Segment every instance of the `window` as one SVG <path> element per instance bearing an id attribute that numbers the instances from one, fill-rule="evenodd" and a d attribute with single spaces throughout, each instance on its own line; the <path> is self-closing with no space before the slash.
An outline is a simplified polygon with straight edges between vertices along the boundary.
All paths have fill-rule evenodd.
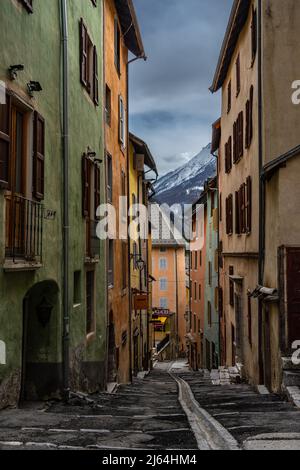
<path id="1" fill-rule="evenodd" d="M 234 281 L 231 279 L 229 279 L 229 302 L 230 306 L 234 307 L 235 302 L 234 301 Z M 229 276 L 233 276 L 234 274 L 234 268 L 235 267 L 231 266 L 229 268 Z"/>
<path id="2" fill-rule="evenodd" d="M 198 283 L 194 282 L 194 300 L 197 301 L 197 284 Z"/>
<path id="3" fill-rule="evenodd" d="M 123 98 L 120 95 L 119 100 L 119 139 L 121 143 L 124 148 L 126 147 L 126 123 L 125 110 Z"/>
<path id="4" fill-rule="evenodd" d="M 243 157 L 244 147 L 244 117 L 243 112 L 242 110 L 239 114 L 237 121 L 234 123 L 233 130 L 233 163 L 237 164 L 242 157 Z"/>
<path id="5" fill-rule="evenodd" d="M 120 75 L 120 63 L 121 45 L 121 34 L 119 25 L 118 20 L 119 19 L 115 18 L 114 25 L 114 48 L 115 64 L 118 74 Z"/>
<path id="6" fill-rule="evenodd" d="M 257 38 L 257 11 L 252 6 L 252 17 L 251 32 L 251 36 L 252 56 L 252 67 L 255 61 L 257 50 L 257 43 L 258 45 Z"/>
<path id="7" fill-rule="evenodd" d="M 169 308 L 168 307 L 168 302 L 167 298 L 160 298 L 160 308 L 165 309 Z"/>
<path id="8" fill-rule="evenodd" d="M 128 266 L 127 261 L 128 257 L 127 248 L 128 244 L 124 241 L 121 242 L 122 246 L 121 254 L 122 258 L 122 265 L 121 263 L 122 269 L 122 288 L 124 291 L 127 287 L 127 276 Z"/>
<path id="9" fill-rule="evenodd" d="M 232 89 L 231 80 L 228 85 L 227 92 L 227 113 L 229 113 L 231 109 L 231 103 L 232 93 Z"/>
<path id="10" fill-rule="evenodd" d="M 167 259 L 165 258 L 160 258 L 159 263 L 160 270 L 166 270 L 167 268 Z"/>
<path id="11" fill-rule="evenodd" d="M 236 96 L 238 96 L 240 92 L 241 88 L 241 78 L 240 59 L 240 55 L 238 55 L 236 62 Z"/>
<path id="12" fill-rule="evenodd" d="M 251 233 L 252 227 L 252 181 L 250 175 L 247 179 L 246 184 L 242 184 L 240 188 L 236 193 L 236 234 L 240 235 L 246 233 L 248 234 Z"/>
<path id="13" fill-rule="evenodd" d="M 165 278 L 161 278 L 160 281 L 160 290 L 163 291 L 167 291 L 167 279 Z"/>
<path id="14" fill-rule="evenodd" d="M 127 196 L 126 181 L 126 174 L 124 170 L 125 169 L 122 169 L 121 174 L 121 190 L 122 202 L 121 206 L 122 214 L 122 219 L 124 223 L 127 223 L 127 199 L 126 194 Z"/>
<path id="15" fill-rule="evenodd" d="M 113 287 L 114 283 L 114 242 L 113 240 L 109 240 L 108 245 L 109 243 L 108 256 L 108 285 L 109 287 Z"/>
<path id="16" fill-rule="evenodd" d="M 254 90 L 253 86 L 251 86 L 250 91 L 250 97 L 246 104 L 246 127 L 245 144 L 246 148 L 250 148 L 253 136 L 253 106 Z"/>
<path id="17" fill-rule="evenodd" d="M 29 13 L 33 13 L 33 0 L 19 0 L 26 9 L 28 12 Z"/>
<path id="18" fill-rule="evenodd" d="M 225 172 L 229 174 L 232 168 L 232 139 L 233 138 L 229 137 L 228 141 L 225 145 Z"/>
<path id="19" fill-rule="evenodd" d="M 94 271 L 88 271 L 86 274 L 86 334 L 88 335 L 94 332 L 95 330 L 95 304 L 94 293 L 95 275 Z"/>
<path id="20" fill-rule="evenodd" d="M 73 289 L 73 302 L 74 306 L 82 304 L 81 303 L 81 271 L 76 271 L 74 272 Z"/>
<path id="21" fill-rule="evenodd" d="M 83 217 L 88 220 L 96 220 L 97 218 L 96 213 L 101 201 L 100 187 L 101 183 L 101 173 L 100 168 L 97 162 L 93 161 L 88 155 L 84 154 L 82 157 L 82 207 Z"/>
<path id="22" fill-rule="evenodd" d="M 194 257 L 194 269 L 197 270 L 198 266 L 198 253 L 196 250 Z"/>
<path id="23" fill-rule="evenodd" d="M 233 233 L 233 196 L 231 195 L 230 194 L 226 200 L 226 231 L 227 235 L 232 235 Z"/>
<path id="24" fill-rule="evenodd" d="M 211 303 L 209 300 L 208 302 L 207 306 L 208 304 L 207 310 L 208 308 L 208 323 L 209 327 L 212 327 L 212 308 Z"/>
<path id="25" fill-rule="evenodd" d="M 252 296 L 248 295 L 248 337 L 250 346 L 252 346 L 252 310 L 251 297 Z"/>
<path id="26" fill-rule="evenodd" d="M 167 251 L 165 247 L 160 247 L 160 253 L 165 253 Z"/>
<path id="27" fill-rule="evenodd" d="M 111 91 L 107 84 L 106 86 L 105 99 L 105 117 L 107 125 L 111 126 Z"/>
<path id="28" fill-rule="evenodd" d="M 80 21 L 80 79 L 82 84 L 87 91 L 96 106 L 99 104 L 99 86 L 98 63 L 98 58 L 96 46 L 94 46 L 88 33 L 86 25 L 85 26 L 84 22 L 82 18 Z"/>
<path id="29" fill-rule="evenodd" d="M 202 297 L 202 287 L 200 283 L 198 287 L 199 301 L 200 301 Z"/>
<path id="30" fill-rule="evenodd" d="M 113 190 L 112 185 L 113 187 L 113 176 L 112 159 L 111 155 L 107 154 L 107 199 L 108 203 L 112 203 L 113 197 Z"/>
<path id="31" fill-rule="evenodd" d="M 202 251 L 199 252 L 200 256 L 200 268 L 202 265 Z"/>

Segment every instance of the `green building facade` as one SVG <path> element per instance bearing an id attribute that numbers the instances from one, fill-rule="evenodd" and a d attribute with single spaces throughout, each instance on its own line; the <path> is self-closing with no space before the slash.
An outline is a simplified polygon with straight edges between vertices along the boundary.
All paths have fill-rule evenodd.
<path id="1" fill-rule="evenodd" d="M 105 387 L 106 329 L 106 294 L 105 245 L 96 238 L 96 208 L 105 198 L 105 173 L 103 165 L 103 14 L 101 1 L 85 0 L 7 0 L 0 5 L 0 88 L 0 328 L 0 408 L 16 404 L 21 400 L 33 400 L 60 397 L 70 389 L 92 392 Z M 67 34 L 63 35 L 65 5 Z M 69 123 L 66 137 L 63 122 Z M 64 59 L 64 50 L 67 58 L 68 70 Z"/>
<path id="2" fill-rule="evenodd" d="M 204 336 L 204 364 L 206 369 L 217 369 L 220 364 L 219 341 L 219 305 L 218 298 L 219 294 L 218 283 L 218 202 L 217 179 L 213 178 L 206 182 L 204 192 L 206 193 L 207 203 L 206 238 L 205 296 L 205 313 Z"/>

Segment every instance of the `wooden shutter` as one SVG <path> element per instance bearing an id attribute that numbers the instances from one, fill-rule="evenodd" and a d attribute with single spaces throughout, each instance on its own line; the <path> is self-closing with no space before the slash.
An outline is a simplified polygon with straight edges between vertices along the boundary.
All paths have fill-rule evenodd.
<path id="1" fill-rule="evenodd" d="M 246 189 L 246 185 L 244 184 L 242 184 L 240 190 L 240 204 L 241 224 L 241 232 L 244 233 L 246 232 Z"/>
<path id="2" fill-rule="evenodd" d="M 0 188 L 6 189 L 9 185 L 10 159 L 10 153 L 11 131 L 11 97 L 7 92 L 6 97 L 6 104 L 0 104 Z"/>
<path id="3" fill-rule="evenodd" d="M 253 6 L 252 11 L 252 19 L 251 30 L 252 54 L 252 65 L 254 63 L 257 51 L 257 13 L 256 8 L 255 10 Z"/>
<path id="4" fill-rule="evenodd" d="M 228 143 L 226 143 L 225 146 L 225 173 L 228 173 L 229 172 L 228 167 Z"/>
<path id="5" fill-rule="evenodd" d="M 253 108 L 254 92 L 254 88 L 255 87 L 251 86 L 250 91 L 249 111 L 249 146 L 250 146 L 252 141 L 253 135 Z"/>
<path id="6" fill-rule="evenodd" d="M 87 219 L 90 215 L 90 162 L 89 158 L 85 155 L 83 155 L 82 160 L 82 209 L 83 217 Z"/>
<path id="7" fill-rule="evenodd" d="M 232 137 L 230 136 L 228 143 L 228 154 L 229 168 L 231 172 L 232 166 Z"/>
<path id="8" fill-rule="evenodd" d="M 97 210 L 97 209 L 100 205 L 101 199 L 101 172 L 100 168 L 98 164 L 95 164 L 94 167 L 94 179 L 95 177 L 94 186 L 94 197 L 95 217 L 96 221 L 98 218 L 96 214 Z"/>
<path id="9" fill-rule="evenodd" d="M 88 86 L 88 38 L 87 29 L 82 19 L 81 18 L 80 23 L 80 79 L 82 84 L 86 87 Z"/>
<path id="10" fill-rule="evenodd" d="M 236 63 L 236 82 L 237 96 L 239 95 L 241 87 L 241 83 L 240 66 L 240 55 L 238 55 Z"/>
<path id="11" fill-rule="evenodd" d="M 238 159 L 237 154 L 238 150 L 237 141 L 237 120 L 233 125 L 233 163 L 236 163 Z"/>
<path id="12" fill-rule="evenodd" d="M 246 198 L 247 202 L 246 203 L 246 229 L 247 233 L 251 233 L 252 229 L 252 180 L 250 175 L 247 179 L 246 188 Z"/>
<path id="13" fill-rule="evenodd" d="M 239 159 L 242 158 L 243 154 L 244 142 L 244 136 L 243 138 L 244 130 L 244 124 L 243 113 L 242 111 L 239 115 L 238 124 L 238 157 Z"/>
<path id="14" fill-rule="evenodd" d="M 98 65 L 98 59 L 97 50 L 96 46 L 94 46 L 93 51 L 93 100 L 96 105 L 99 105 L 99 84 Z"/>
<path id="15" fill-rule="evenodd" d="M 42 116 L 38 112 L 34 112 L 34 136 L 33 143 L 34 141 L 33 164 L 33 195 L 36 199 L 40 200 L 44 200 L 44 179 L 45 167 L 44 169 L 45 161 L 45 122 Z"/>
<path id="16" fill-rule="evenodd" d="M 250 140 L 249 138 L 250 132 L 249 128 L 250 124 L 250 102 L 251 101 L 247 100 L 246 105 L 246 125 L 245 142 L 245 148 L 248 149 L 250 145 Z"/>
<path id="17" fill-rule="evenodd" d="M 235 210 L 236 234 L 239 235 L 241 234 L 240 219 L 240 200 L 239 193 L 237 190 L 235 193 Z"/>

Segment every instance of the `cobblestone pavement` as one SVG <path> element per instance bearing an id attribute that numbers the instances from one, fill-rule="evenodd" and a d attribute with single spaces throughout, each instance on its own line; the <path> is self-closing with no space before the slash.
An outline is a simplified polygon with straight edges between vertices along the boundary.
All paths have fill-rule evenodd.
<path id="1" fill-rule="evenodd" d="M 0 450 L 46 449 L 54 450 L 61 449 L 149 450 L 246 449 L 300 449 L 300 411 L 277 395 L 260 395 L 255 388 L 245 384 L 229 384 L 224 370 L 220 381 L 216 377 L 216 372 L 190 372 L 185 361 L 160 363 L 145 379 L 136 379 L 132 385 L 120 386 L 115 394 L 102 393 L 91 396 L 74 396 L 67 406 L 62 403 L 28 404 L 26 408 L 15 410 L 5 410 L 0 413 Z"/>
<path id="2" fill-rule="evenodd" d="M 244 384 L 230 384 L 225 380 L 223 385 L 217 382 L 215 375 L 207 372 L 188 372 L 184 370 L 177 369 L 177 374 L 188 383 L 198 404 L 225 428 L 236 440 L 241 448 L 252 450 L 269 450 L 273 449 L 300 450 L 300 410 L 276 394 L 259 394 L 255 387 Z M 219 384 L 213 386 L 213 382 Z"/>
<path id="3" fill-rule="evenodd" d="M 197 443 L 192 432 L 187 418 L 178 401 L 178 391 L 176 382 L 167 374 L 170 364 L 166 364 L 162 369 L 156 369 L 147 377 L 143 380 L 135 380 L 132 385 L 120 386 L 115 394 L 102 393 L 91 397 L 85 402 L 81 399 L 72 399 L 70 404 L 52 403 L 46 408 L 43 404 L 37 409 L 7 410 L 0 413 L 0 449 L 132 449 L 160 450 L 167 449 L 197 449 Z"/>

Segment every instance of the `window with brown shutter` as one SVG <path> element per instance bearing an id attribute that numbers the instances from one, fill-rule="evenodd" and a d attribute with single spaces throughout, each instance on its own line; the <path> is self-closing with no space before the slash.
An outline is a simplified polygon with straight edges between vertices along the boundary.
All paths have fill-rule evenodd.
<path id="1" fill-rule="evenodd" d="M 243 156 L 244 144 L 244 136 L 243 138 L 244 132 L 244 124 L 243 111 L 239 113 L 238 122 L 238 157 L 240 160 Z"/>
<path id="2" fill-rule="evenodd" d="M 39 113 L 35 112 L 34 115 L 34 143 L 33 166 L 33 195 L 36 199 L 40 200 L 44 200 L 44 179 L 45 149 L 45 121 Z"/>
<path id="3" fill-rule="evenodd" d="M 80 22 L 80 76 L 81 82 L 86 88 L 88 84 L 88 36 L 87 29 L 84 23 L 83 19 L 81 19 Z"/>
<path id="4" fill-rule="evenodd" d="M 237 125 L 237 121 L 235 121 L 233 125 L 233 163 L 235 164 L 238 160 L 238 138 Z"/>
<path id="5" fill-rule="evenodd" d="M 11 104 L 11 98 L 9 94 L 6 94 L 6 104 L 0 104 L 0 188 L 7 189 L 9 185 L 9 177 L 10 155 L 11 129 L 10 126 Z"/>
<path id="6" fill-rule="evenodd" d="M 94 46 L 88 33 L 88 30 L 82 18 L 80 21 L 80 80 L 82 84 L 87 91 L 96 106 L 99 104 L 99 79 L 98 62 L 98 58 L 96 46 Z"/>
<path id="7" fill-rule="evenodd" d="M 95 216 L 95 220 L 99 219 L 96 214 L 101 202 L 101 174 L 100 167 L 97 163 L 94 166 L 94 180 L 95 178 L 94 185 L 94 204 Z"/>
<path id="8" fill-rule="evenodd" d="M 241 78 L 240 59 L 240 55 L 238 55 L 236 62 L 236 96 L 238 96 L 240 92 L 241 88 Z"/>
<path id="9" fill-rule="evenodd" d="M 225 145 L 225 172 L 229 174 L 232 168 L 232 140 L 231 136 L 230 136 L 227 143 Z"/>
<path id="10" fill-rule="evenodd" d="M 83 155 L 82 160 L 82 209 L 83 217 L 87 219 L 90 215 L 90 176 L 91 162 L 87 155 Z"/>
<path id="11" fill-rule="evenodd" d="M 250 175 L 247 179 L 246 188 L 246 233 L 251 233 L 252 229 L 252 180 Z"/>
<path id="12" fill-rule="evenodd" d="M 250 102 L 251 101 L 247 100 L 246 105 L 246 125 L 245 142 L 245 148 L 248 149 L 250 145 L 249 138 L 249 134 L 250 134 L 249 130 L 250 120 Z"/>
<path id="13" fill-rule="evenodd" d="M 246 104 L 246 133 L 245 137 L 246 143 L 246 148 L 249 148 L 251 144 L 253 136 L 253 106 L 254 90 L 253 86 L 251 86 L 250 91 L 250 97 Z"/>
<path id="14" fill-rule="evenodd" d="M 229 302 L 230 306 L 234 307 L 235 302 L 234 301 L 234 281 L 231 279 L 229 279 Z M 229 268 L 229 276 L 233 276 L 234 274 L 234 268 L 235 267 L 231 266 Z"/>
<path id="15" fill-rule="evenodd" d="M 258 46 L 257 35 L 258 30 L 257 27 L 257 10 L 252 7 L 252 15 L 251 32 L 251 36 L 252 56 L 252 66 L 254 64 L 257 52 L 257 44 Z"/>
<path id="16" fill-rule="evenodd" d="M 228 115 L 231 109 L 232 93 L 232 89 L 231 80 L 228 85 L 227 94 L 227 111 Z"/>
<path id="17" fill-rule="evenodd" d="M 239 235 L 241 234 L 241 228 L 240 209 L 240 195 L 239 191 L 236 191 L 235 194 L 235 220 L 236 230 L 236 234 Z"/>
<path id="18" fill-rule="evenodd" d="M 244 184 L 242 184 L 240 188 L 240 208 L 241 226 L 241 232 L 244 233 L 246 232 L 246 205 L 245 207 L 246 199 L 246 194 L 245 196 L 246 189 L 246 185 Z"/>
<path id="19" fill-rule="evenodd" d="M 233 231 L 233 197 L 231 194 L 226 200 L 226 231 L 227 235 L 232 235 Z"/>
<path id="20" fill-rule="evenodd" d="M 115 18 L 114 25 L 114 47 L 115 65 L 118 73 L 120 76 L 120 72 L 121 66 L 120 68 L 121 54 L 121 34 L 119 25 L 118 20 L 119 19 Z"/>
<path id="21" fill-rule="evenodd" d="M 98 65 L 98 59 L 97 50 L 96 46 L 94 46 L 93 51 L 93 100 L 96 105 L 99 105 L 99 84 Z"/>

